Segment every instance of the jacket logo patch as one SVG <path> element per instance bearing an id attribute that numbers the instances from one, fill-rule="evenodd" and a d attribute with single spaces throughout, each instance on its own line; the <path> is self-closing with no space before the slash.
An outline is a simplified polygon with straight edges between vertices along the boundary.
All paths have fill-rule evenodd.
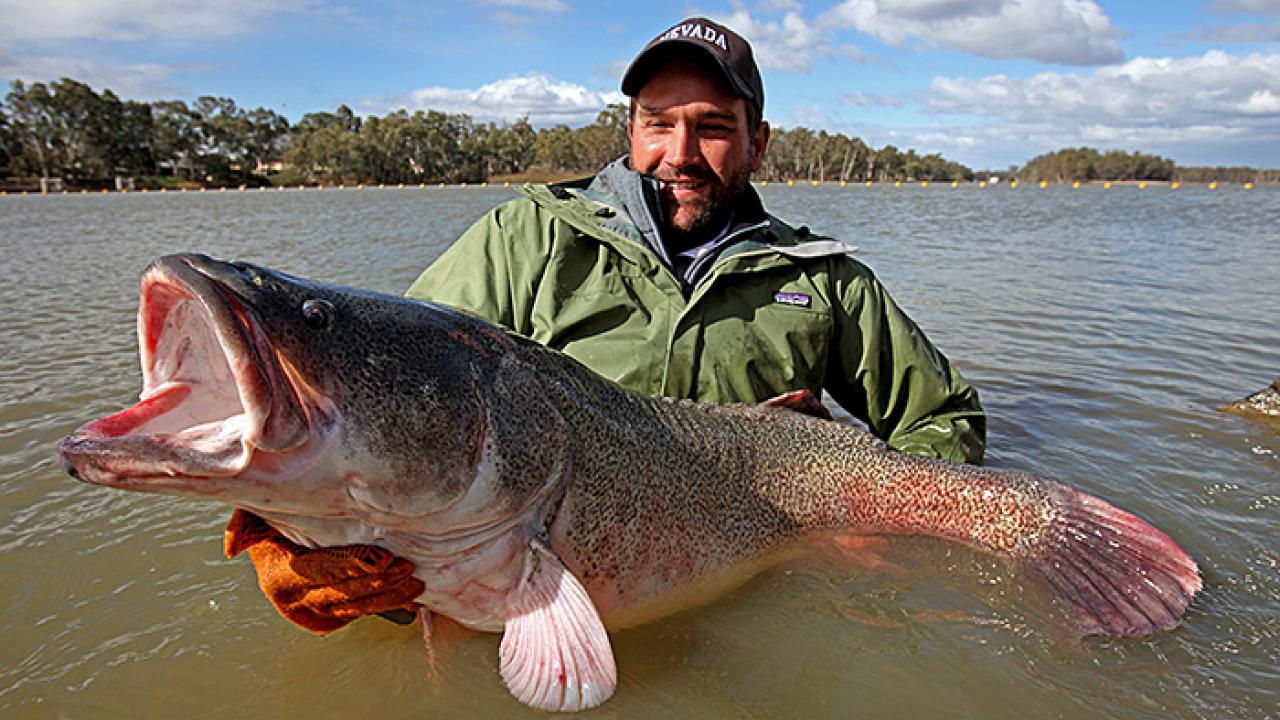
<path id="1" fill-rule="evenodd" d="M 775 302 L 798 307 L 809 307 L 811 304 L 811 298 L 808 294 L 787 292 L 775 292 L 773 297 Z"/>

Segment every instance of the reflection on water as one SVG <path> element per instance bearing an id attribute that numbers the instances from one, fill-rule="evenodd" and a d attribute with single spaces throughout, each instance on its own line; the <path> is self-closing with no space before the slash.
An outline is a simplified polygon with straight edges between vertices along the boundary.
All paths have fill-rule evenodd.
<path id="1" fill-rule="evenodd" d="M 593 714 L 604 716 L 801 717 L 1266 717 L 1280 713 L 1280 429 L 1213 411 L 1217 405 L 1262 388 L 1280 372 L 1280 191 L 1196 189 L 770 188 L 761 190 L 775 213 L 854 242 L 901 303 L 980 391 L 992 418 L 989 464 L 1053 475 L 1142 515 L 1178 539 L 1202 564 L 1207 586 L 1179 630 L 1143 640 L 1070 642 L 1054 635 L 1053 609 L 1018 574 L 980 554 L 929 540 L 898 541 L 891 558 L 912 570 L 903 578 L 809 564 L 776 569 L 712 606 L 614 636 L 621 676 L 617 697 Z M 250 260 L 305 276 L 397 293 L 475 217 L 511 194 L 500 189 L 403 190 L 0 198 L 0 399 L 0 573 L 7 612 L 0 622 L 0 713 L 8 717 L 328 716 L 389 710 L 398 717 L 531 716 L 499 687 L 496 636 L 465 643 L 432 680 L 417 632 L 372 619 L 320 640 L 277 619 L 260 596 L 246 561 L 220 557 L 225 509 L 215 504 L 94 489 L 66 478 L 53 459 L 52 446 L 79 423 L 127 405 L 140 386 L 132 327 L 140 271 L 157 254 L 191 250 Z"/>

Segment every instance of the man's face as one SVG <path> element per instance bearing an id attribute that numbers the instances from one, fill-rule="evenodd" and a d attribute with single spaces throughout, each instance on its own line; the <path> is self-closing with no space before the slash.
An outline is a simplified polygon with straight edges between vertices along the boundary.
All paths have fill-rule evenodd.
<path id="1" fill-rule="evenodd" d="M 749 129 L 747 101 L 731 92 L 719 77 L 685 60 L 675 60 L 656 72 L 637 93 L 629 126 L 631 168 L 656 176 L 661 182 L 660 191 L 666 223 L 676 236 L 694 236 L 719 229 L 735 199 L 747 188 L 751 172 L 760 168 L 769 133 L 767 124 L 762 122 L 753 134 Z"/>

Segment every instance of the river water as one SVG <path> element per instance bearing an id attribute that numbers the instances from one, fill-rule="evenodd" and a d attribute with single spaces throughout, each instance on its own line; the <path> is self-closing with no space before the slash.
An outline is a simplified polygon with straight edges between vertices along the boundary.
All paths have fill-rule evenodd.
<path id="1" fill-rule="evenodd" d="M 855 243 L 900 302 L 979 390 L 990 415 L 989 465 L 1051 475 L 1137 513 L 1174 537 L 1199 561 L 1207 584 L 1179 629 L 1146 639 L 1073 641 L 1060 636 L 1050 604 L 1015 571 L 978 553 L 928 540 L 896 542 L 889 558 L 909 569 L 903 576 L 811 563 L 780 567 L 707 607 L 613 636 L 621 675 L 616 697 L 592 714 L 600 717 L 1263 718 L 1280 714 L 1280 425 L 1221 414 L 1214 407 L 1260 389 L 1280 373 L 1280 189 L 851 187 L 769 186 L 760 190 L 774 213 Z M 131 404 L 140 386 L 133 326 L 139 273 L 155 255 L 190 250 L 249 260 L 305 276 L 398 293 L 480 213 L 513 194 L 508 189 L 472 188 L 0 197 L 0 598 L 0 716 L 9 718 L 224 717 L 533 717 L 506 694 L 497 677 L 497 636 L 465 641 L 432 678 L 418 632 L 374 618 L 320 639 L 278 618 L 257 591 L 247 559 L 222 558 L 223 505 L 93 488 L 66 477 L 53 458 L 54 445 L 80 423 Z"/>

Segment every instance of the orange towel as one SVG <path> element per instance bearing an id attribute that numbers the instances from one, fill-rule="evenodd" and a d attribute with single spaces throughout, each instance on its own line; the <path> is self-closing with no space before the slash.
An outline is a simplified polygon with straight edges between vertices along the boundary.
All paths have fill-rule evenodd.
<path id="1" fill-rule="evenodd" d="M 369 545 L 351 545 L 326 548 L 308 549 L 290 541 L 260 518 L 242 509 L 235 509 L 224 535 L 224 551 L 230 558 L 247 549 L 257 573 L 259 586 L 281 615 L 303 628 L 319 634 L 329 633 L 364 615 L 415 607 L 412 602 L 424 589 L 424 582 L 412 576 L 414 564 L 381 548 Z"/>

